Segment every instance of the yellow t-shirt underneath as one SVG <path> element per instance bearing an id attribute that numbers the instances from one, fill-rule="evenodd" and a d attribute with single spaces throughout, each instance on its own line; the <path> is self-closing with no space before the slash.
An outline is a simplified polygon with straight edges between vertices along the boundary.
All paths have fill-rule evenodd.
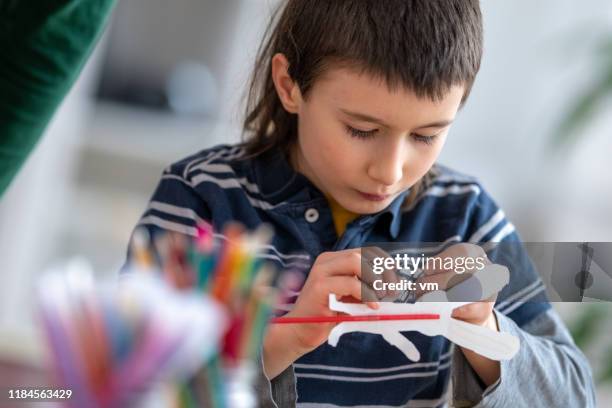
<path id="1" fill-rule="evenodd" d="M 359 216 L 359 215 L 351 212 L 347 210 L 330 197 L 327 197 L 332 214 L 334 224 L 338 237 L 342 236 L 348 224 Z"/>

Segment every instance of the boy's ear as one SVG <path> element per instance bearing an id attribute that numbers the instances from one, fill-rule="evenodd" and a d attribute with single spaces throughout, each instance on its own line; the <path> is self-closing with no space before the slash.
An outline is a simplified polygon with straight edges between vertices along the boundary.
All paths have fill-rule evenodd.
<path id="1" fill-rule="evenodd" d="M 278 53 L 273 56 L 271 64 L 272 72 L 272 77 L 276 90 L 276 91 L 283 106 L 289 113 L 298 113 L 302 99 L 301 93 L 298 85 L 290 76 L 288 72 L 289 63 L 286 57 L 282 53 Z"/>

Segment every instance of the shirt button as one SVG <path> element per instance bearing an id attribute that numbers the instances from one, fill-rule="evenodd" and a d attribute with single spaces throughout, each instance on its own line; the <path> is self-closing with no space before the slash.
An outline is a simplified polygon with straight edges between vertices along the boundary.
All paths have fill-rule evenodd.
<path id="1" fill-rule="evenodd" d="M 304 215 L 307 222 L 311 223 L 315 223 L 319 218 L 319 213 L 316 209 L 312 208 L 310 208 L 306 210 Z"/>

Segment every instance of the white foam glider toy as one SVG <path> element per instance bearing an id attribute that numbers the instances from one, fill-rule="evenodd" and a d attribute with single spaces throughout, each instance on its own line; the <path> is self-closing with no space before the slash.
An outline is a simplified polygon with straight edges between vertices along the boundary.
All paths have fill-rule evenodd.
<path id="1" fill-rule="evenodd" d="M 352 332 L 363 332 L 379 334 L 390 344 L 398 348 L 412 361 L 420 361 L 420 354 L 415 345 L 400 332 L 417 331 L 429 336 L 441 335 L 457 345 L 471 350 L 492 360 L 509 360 L 518 352 L 520 345 L 519 339 L 508 333 L 494 331 L 484 327 L 459 320 L 450 316 L 455 308 L 474 302 L 453 302 L 448 299 L 454 299 L 457 295 L 478 287 L 479 300 L 488 299 L 502 289 L 509 281 L 509 270 L 502 265 L 489 265 L 484 269 L 477 272 L 469 278 L 447 291 L 436 291 L 425 294 L 415 303 L 402 303 L 380 302 L 379 309 L 374 310 L 362 304 L 339 302 L 333 294 L 329 296 L 329 306 L 331 310 L 357 316 L 388 314 L 434 314 L 440 317 L 436 319 L 420 320 L 389 320 L 372 322 L 364 321 L 341 322 L 333 328 L 327 342 L 336 347 L 342 335 Z"/>

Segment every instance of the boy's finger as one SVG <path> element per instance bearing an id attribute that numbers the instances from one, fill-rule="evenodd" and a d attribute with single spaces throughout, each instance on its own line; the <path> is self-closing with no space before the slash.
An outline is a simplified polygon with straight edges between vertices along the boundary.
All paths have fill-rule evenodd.
<path id="1" fill-rule="evenodd" d="M 470 322 L 479 324 L 485 321 L 492 312 L 493 308 L 493 302 L 477 302 L 467 305 L 463 306 L 454 310 L 451 317 Z"/>
<path id="2" fill-rule="evenodd" d="M 377 258 L 382 259 L 391 258 L 391 255 L 379 247 L 366 247 L 362 249 L 362 267 L 363 267 L 361 279 L 371 287 L 375 292 L 378 299 L 389 297 L 399 296 L 399 291 L 385 290 L 376 290 L 372 287 L 375 281 L 379 280 L 385 283 L 397 283 L 400 279 L 396 268 L 383 268 L 382 273 L 374 273 L 374 260 Z"/>
<path id="3" fill-rule="evenodd" d="M 338 251 L 335 255 L 330 257 L 323 263 L 318 266 L 317 273 L 322 275 L 327 279 L 334 277 L 345 277 L 354 280 L 353 284 L 360 288 L 366 294 L 365 298 L 369 301 L 377 301 L 385 296 L 386 292 L 379 294 L 375 292 L 371 286 L 372 282 L 362 282 L 361 260 L 362 258 L 360 252 L 356 250 L 350 250 L 348 251 Z M 361 297 L 354 297 L 361 301 Z"/>
<path id="4" fill-rule="evenodd" d="M 497 294 L 486 299 L 480 301 L 467 304 L 453 310 L 453 315 L 457 314 L 463 316 L 472 314 L 476 310 L 480 310 L 484 307 L 488 309 L 492 309 L 496 300 Z"/>
<path id="5" fill-rule="evenodd" d="M 361 282 L 353 277 L 343 276 L 330 276 L 325 281 L 325 287 L 323 291 L 326 295 L 330 294 L 334 294 L 338 297 L 350 296 L 358 300 L 362 299 Z"/>
<path id="6" fill-rule="evenodd" d="M 330 257 L 320 264 L 318 266 L 318 272 L 326 276 L 356 276 L 361 279 L 361 254 L 356 250 L 351 250 L 347 251 L 338 251 L 335 255 Z"/>
<path id="7" fill-rule="evenodd" d="M 373 302 L 377 302 L 381 299 L 383 299 L 385 295 L 380 296 L 382 295 L 378 292 L 382 292 L 386 294 L 386 291 L 376 291 L 368 285 L 362 282 L 361 285 L 361 296 L 362 294 L 361 300 L 367 303 Z"/>
<path id="8" fill-rule="evenodd" d="M 343 276 L 333 276 L 326 279 L 327 287 L 326 293 L 333 293 L 338 297 L 349 296 L 359 301 L 364 301 L 370 308 L 377 309 L 378 307 L 377 301 L 378 299 L 373 291 L 366 286 L 361 284 L 361 282 L 353 277 Z"/>

